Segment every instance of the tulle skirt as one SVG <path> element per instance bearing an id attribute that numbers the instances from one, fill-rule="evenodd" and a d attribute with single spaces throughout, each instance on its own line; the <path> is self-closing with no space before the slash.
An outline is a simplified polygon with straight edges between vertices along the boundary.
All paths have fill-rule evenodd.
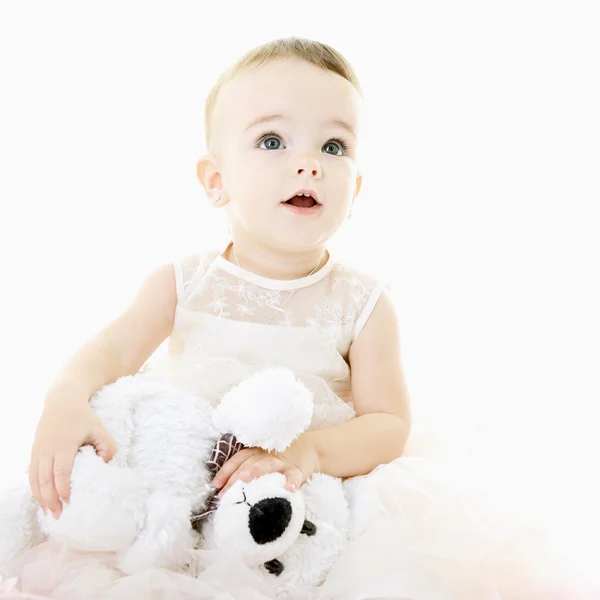
<path id="1" fill-rule="evenodd" d="M 406 456 L 378 469 L 369 476 L 352 480 L 349 489 L 361 490 L 356 498 L 355 525 L 357 533 L 322 585 L 314 590 L 295 590 L 291 597 L 316 600 L 403 599 L 426 600 L 568 600 L 600 598 L 600 586 L 593 578 L 595 569 L 585 571 L 558 538 L 553 537 L 551 527 L 516 509 L 510 509 L 504 499 L 478 487 L 476 473 L 454 472 L 447 463 L 433 459 Z M 187 599 L 272 600 L 276 597 L 267 582 L 256 573 L 230 557 L 197 551 L 197 572 L 194 576 L 158 569 L 127 576 L 116 570 L 113 554 L 80 554 L 49 541 L 30 551 L 24 556 L 16 581 L 0 583 L 0 598 L 59 598 L 67 600 L 182 600 Z"/>

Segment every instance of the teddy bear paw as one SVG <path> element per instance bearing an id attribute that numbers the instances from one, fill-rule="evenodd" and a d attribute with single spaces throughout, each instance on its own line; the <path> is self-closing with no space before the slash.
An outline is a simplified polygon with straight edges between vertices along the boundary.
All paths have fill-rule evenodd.
<path id="1" fill-rule="evenodd" d="M 144 479 L 133 469 L 120 468 L 105 463 L 98 457 L 88 457 L 86 472 L 81 472 L 82 463 L 73 473 L 70 503 L 64 503 L 62 513 L 57 521 L 50 513 L 46 516 L 41 516 L 41 528 L 51 537 L 59 540 L 80 551 L 104 552 L 118 551 L 130 546 L 135 540 L 145 523 L 149 493 Z"/>

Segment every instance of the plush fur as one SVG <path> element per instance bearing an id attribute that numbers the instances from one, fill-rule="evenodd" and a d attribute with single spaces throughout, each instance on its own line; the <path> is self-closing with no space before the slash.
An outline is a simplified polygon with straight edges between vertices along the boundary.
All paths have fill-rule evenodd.
<path id="1" fill-rule="evenodd" d="M 285 479 L 280 473 L 266 475 L 247 483 L 238 480 L 223 497 L 216 511 L 207 518 L 198 534 L 190 525 L 190 515 L 203 509 L 211 490 L 206 461 L 215 442 L 223 433 L 233 433 L 244 445 L 282 451 L 309 426 L 314 406 L 311 393 L 289 370 L 277 368 L 257 372 L 226 393 L 219 403 L 213 398 L 203 399 L 160 381 L 146 373 L 120 379 L 100 391 L 90 403 L 118 444 L 118 452 L 107 464 L 89 447 L 81 448 L 75 460 L 71 483 L 71 500 L 58 520 L 39 511 L 26 485 L 9 491 L 0 498 L 0 576 L 11 576 L 22 553 L 50 536 L 83 551 L 114 551 L 117 556 L 117 566 L 127 574 L 159 566 L 189 573 L 196 547 L 232 552 L 269 581 L 281 598 L 291 598 L 299 590 L 320 584 L 350 538 L 350 511 L 341 481 L 322 474 L 315 475 L 295 494 L 284 489 Z"/>

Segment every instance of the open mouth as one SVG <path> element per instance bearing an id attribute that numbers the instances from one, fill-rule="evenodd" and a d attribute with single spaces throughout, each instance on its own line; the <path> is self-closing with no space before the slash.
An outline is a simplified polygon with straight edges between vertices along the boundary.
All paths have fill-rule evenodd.
<path id="1" fill-rule="evenodd" d="M 311 208 L 316 206 L 320 204 L 309 194 L 299 194 L 294 196 L 285 202 L 286 204 L 300 208 Z"/>

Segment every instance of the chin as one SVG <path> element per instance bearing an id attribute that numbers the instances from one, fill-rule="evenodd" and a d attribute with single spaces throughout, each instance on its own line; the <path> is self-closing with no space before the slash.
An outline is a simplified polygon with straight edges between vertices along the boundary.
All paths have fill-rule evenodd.
<path id="1" fill-rule="evenodd" d="M 326 244 L 332 235 L 327 235 L 323 232 L 296 231 L 282 228 L 277 230 L 277 233 L 272 237 L 277 246 L 283 250 L 288 252 L 299 253 L 309 251 Z"/>
<path id="2" fill-rule="evenodd" d="M 310 250 L 323 245 L 327 243 L 336 232 L 329 225 L 323 222 L 305 220 L 301 219 L 300 222 L 291 222 L 278 219 L 265 233 L 283 249 L 294 252 L 300 252 Z"/>

